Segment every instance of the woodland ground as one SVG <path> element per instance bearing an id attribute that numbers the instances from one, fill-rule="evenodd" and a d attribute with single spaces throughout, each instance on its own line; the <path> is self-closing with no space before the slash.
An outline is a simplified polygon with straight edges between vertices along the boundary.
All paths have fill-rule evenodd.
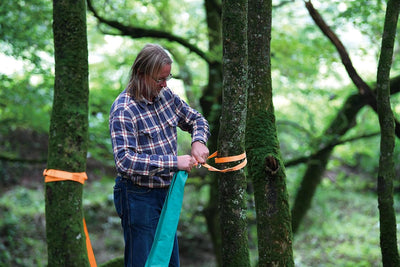
<path id="1" fill-rule="evenodd" d="M 317 190 L 312 206 L 304 220 L 293 242 L 294 257 L 296 266 L 382 266 L 379 242 L 379 218 L 373 177 L 358 176 L 356 171 L 347 171 L 347 177 L 339 182 L 335 173 L 328 173 Z M 13 163 L 0 162 L 0 267 L 19 266 L 46 266 L 47 257 L 45 237 L 44 184 L 42 174 L 45 164 L 25 165 L 17 162 Z M 120 223 L 114 209 L 112 196 L 114 171 L 112 167 L 107 168 L 89 158 L 87 168 L 89 179 L 84 186 L 83 202 L 86 220 L 96 259 L 99 265 L 113 258 L 122 256 L 124 247 Z M 208 191 L 207 186 L 199 187 L 191 174 L 185 188 L 185 196 L 178 231 L 181 254 L 181 266 L 186 267 L 215 267 L 213 252 L 202 211 L 207 201 Z M 249 240 L 251 252 L 251 259 L 254 267 L 257 258 L 255 217 L 252 202 L 250 198 L 248 215 L 249 221 Z M 288 169 L 288 190 L 292 200 L 296 189 L 296 182 L 290 180 L 292 175 Z M 400 216 L 400 197 L 398 191 L 395 191 L 395 207 L 398 221 Z M 365 184 L 373 185 L 366 190 Z M 35 156 L 33 152 L 29 155 Z"/>
<path id="2" fill-rule="evenodd" d="M 379 228 L 377 204 L 374 192 L 360 193 L 348 188 L 343 188 L 339 191 L 332 190 L 322 185 L 318 191 L 312 207 L 294 240 L 294 252 L 296 266 L 381 266 L 381 258 L 379 246 Z M 27 172 L 25 177 L 20 179 L 18 185 L 3 186 L 1 190 L 0 209 L 2 219 L 0 223 L 0 266 L 45 266 L 46 260 L 44 201 L 43 183 L 41 173 L 43 166 L 37 165 L 35 171 Z M 106 174 L 107 170 L 98 170 L 89 174 L 90 179 L 84 186 L 84 210 L 90 236 L 98 265 L 123 254 L 123 241 L 119 219 L 115 213 L 112 200 L 113 178 L 100 178 L 99 174 Z M 206 229 L 204 218 L 200 216 L 202 204 L 198 196 L 207 192 L 194 194 L 194 187 L 189 184 L 185 191 L 185 199 L 178 231 L 180 243 L 182 266 L 215 266 L 211 244 Z M 250 222 L 249 233 L 252 261 L 256 262 L 255 237 L 255 225 Z M 397 213 L 400 217 L 400 206 L 396 204 Z M 399 202 L 398 195 L 395 203 Z"/>
<path id="3" fill-rule="evenodd" d="M 10 266 L 45 266 L 47 257 L 45 237 L 44 188 L 42 173 L 45 165 L 37 164 L 34 169 L 23 171 L 17 185 L 11 183 L 9 179 L 7 184 L 1 187 L 0 208 L 1 219 L 0 224 L 0 267 Z M 101 168 L 92 173 L 88 172 L 89 180 L 84 186 L 84 196 L 83 203 L 87 225 L 96 260 L 99 265 L 111 259 L 123 256 L 124 243 L 119 219 L 115 212 L 112 196 L 114 182 L 110 175 L 106 178 L 100 178 L 99 174 L 103 174 L 113 171 Z M 178 231 L 181 255 L 181 266 L 214 266 L 214 257 L 211 244 L 207 234 L 203 217 L 197 214 L 186 214 L 182 213 L 181 218 L 185 216 L 187 221 L 181 222 Z M 193 215 L 193 219 L 186 217 Z"/>

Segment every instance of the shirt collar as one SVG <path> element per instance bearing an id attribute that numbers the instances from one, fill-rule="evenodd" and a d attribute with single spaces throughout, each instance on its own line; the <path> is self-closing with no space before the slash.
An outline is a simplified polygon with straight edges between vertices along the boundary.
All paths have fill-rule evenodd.
<path id="1" fill-rule="evenodd" d="M 153 101 L 150 101 L 145 98 L 142 99 L 136 102 L 140 105 L 140 106 L 144 108 L 149 105 L 152 105 L 161 100 L 161 96 L 159 96 L 163 93 L 164 89 L 160 91 L 159 95 L 155 97 Z"/>

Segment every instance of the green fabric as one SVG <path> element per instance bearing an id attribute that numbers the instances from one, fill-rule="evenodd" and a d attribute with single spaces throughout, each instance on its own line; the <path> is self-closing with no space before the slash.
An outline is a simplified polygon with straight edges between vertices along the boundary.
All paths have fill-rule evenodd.
<path id="1" fill-rule="evenodd" d="M 179 220 L 182 204 L 184 192 L 184 187 L 189 173 L 182 171 L 178 171 L 174 176 L 171 182 L 170 188 L 163 207 L 157 227 L 152 247 L 150 253 L 146 262 L 145 267 L 164 267 L 168 266 L 173 248 L 174 240 Z"/>

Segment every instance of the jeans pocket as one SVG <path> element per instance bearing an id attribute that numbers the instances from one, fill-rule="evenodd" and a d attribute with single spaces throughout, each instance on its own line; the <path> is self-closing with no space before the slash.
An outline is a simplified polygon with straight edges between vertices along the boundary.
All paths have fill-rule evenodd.
<path id="1" fill-rule="evenodd" d="M 115 187 L 114 190 L 114 204 L 118 215 L 121 219 L 123 216 L 123 208 L 122 197 L 123 199 L 122 193 L 122 189 L 118 187 Z"/>

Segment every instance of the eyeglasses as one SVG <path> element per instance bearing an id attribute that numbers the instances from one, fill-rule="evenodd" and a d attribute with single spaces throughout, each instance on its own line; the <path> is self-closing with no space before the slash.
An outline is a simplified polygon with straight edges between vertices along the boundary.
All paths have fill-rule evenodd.
<path id="1" fill-rule="evenodd" d="M 159 79 L 155 79 L 153 78 L 154 81 L 158 84 L 168 81 L 173 77 L 172 74 L 170 74 L 165 78 Z"/>

